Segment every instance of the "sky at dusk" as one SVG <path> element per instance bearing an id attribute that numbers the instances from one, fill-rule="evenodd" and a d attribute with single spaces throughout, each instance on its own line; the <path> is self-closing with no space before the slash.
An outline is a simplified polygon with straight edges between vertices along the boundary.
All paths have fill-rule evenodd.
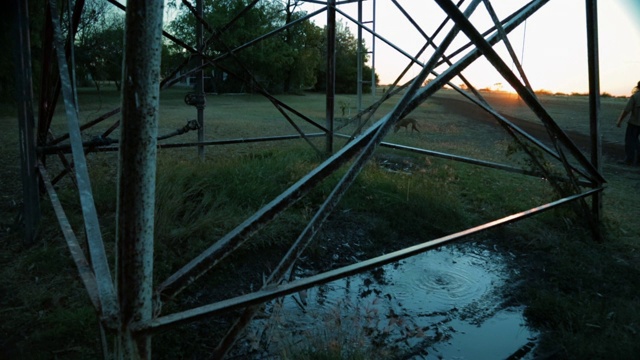
<path id="1" fill-rule="evenodd" d="M 569 93 L 575 92 L 588 93 L 588 74 L 585 0 L 551 0 L 509 35 L 509 40 L 534 90 Z M 615 95 L 627 95 L 640 79 L 640 21 L 640 0 L 608 0 L 598 2 L 598 11 L 600 82 L 600 91 Z M 375 31 L 408 54 L 415 55 L 426 41 L 391 0 L 375 0 L 376 8 Z M 393 82 L 410 61 L 381 40 L 375 40 L 375 71 L 380 76 L 381 84 L 388 84 Z M 430 37 L 445 18 L 444 12 L 432 0 L 396 0 Z M 486 60 L 479 59 L 464 71 L 463 75 L 477 88 L 501 88 L 508 90 L 508 84 Z M 521 0 L 492 0 L 491 4 L 501 20 L 528 2 Z M 482 32 L 493 25 L 485 7 L 482 3 L 469 20 Z M 363 21 L 372 21 L 373 0 L 363 2 Z M 494 47 L 511 68 L 516 71 L 504 45 L 498 45 Z M 339 5 L 340 9 L 357 19 L 357 4 Z M 450 52 L 469 41 L 462 33 L 450 48 Z M 354 35 L 358 32 L 346 17 L 338 14 L 336 19 L 348 25 Z M 326 25 L 326 13 L 313 18 L 318 27 Z M 373 49 L 372 36 L 363 31 L 363 37 L 369 50 Z M 419 73 L 420 67 L 414 66 L 402 81 L 406 81 Z M 306 3 L 302 9 L 310 12 L 320 8 L 318 4 Z M 435 39 L 438 44 L 451 27 L 447 26 Z M 424 63 L 433 54 L 431 50 L 418 58 Z M 439 67 L 435 70 L 442 73 L 447 67 Z M 462 81 L 457 78 L 452 82 L 458 86 Z"/>

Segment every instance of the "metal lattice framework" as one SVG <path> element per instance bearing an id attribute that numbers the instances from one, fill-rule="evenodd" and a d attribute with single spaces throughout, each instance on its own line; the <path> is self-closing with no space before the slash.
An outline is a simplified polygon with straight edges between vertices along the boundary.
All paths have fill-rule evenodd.
<path id="1" fill-rule="evenodd" d="M 47 1 L 47 16 L 43 41 L 42 80 L 37 122 L 32 108 L 27 1 L 14 0 L 21 51 L 17 69 L 23 81 L 19 85 L 26 238 L 31 241 L 39 218 L 39 181 L 42 181 L 62 228 L 62 231 L 91 301 L 100 316 L 101 329 L 116 335 L 119 344 L 116 350 L 117 358 L 150 358 L 150 337 L 155 332 L 218 314 L 244 308 L 242 316 L 215 351 L 215 356 L 222 357 L 253 315 L 257 304 L 331 281 L 372 269 L 501 225 L 514 222 L 569 202 L 578 202 L 591 220 L 596 239 L 604 180 L 600 173 L 597 0 L 586 0 L 590 79 L 590 118 L 593 155 L 588 160 L 556 123 L 538 100 L 519 64 L 515 75 L 492 47 L 502 41 L 507 46 L 513 63 L 519 63 L 506 36 L 550 1 L 533 0 L 504 19 L 499 19 L 488 0 L 461 1 L 456 5 L 451 0 L 434 0 L 448 16 L 436 32 L 440 32 L 450 20 L 455 24 L 439 43 L 420 31 L 425 36 L 424 45 L 418 54 L 409 54 L 374 31 L 360 19 L 354 19 L 339 7 L 346 3 L 363 1 L 313 1 L 324 6 L 299 20 L 304 21 L 320 14 L 327 14 L 327 54 L 335 53 L 336 13 L 359 25 L 359 37 L 363 30 L 406 56 L 410 64 L 420 64 L 422 71 L 409 83 L 398 85 L 408 66 L 380 101 L 362 110 L 354 118 L 365 118 L 382 104 L 398 95 L 392 110 L 367 128 L 352 137 L 343 148 L 333 150 L 333 137 L 346 136 L 334 131 L 335 58 L 327 59 L 326 125 L 317 124 L 303 113 L 280 101 L 263 89 L 259 89 L 278 109 L 288 109 L 318 128 L 320 133 L 306 134 L 292 122 L 284 111 L 280 111 L 298 133 L 290 136 L 248 139 L 254 142 L 325 136 L 327 159 L 156 287 L 150 279 L 153 267 L 153 224 L 156 150 L 160 147 L 197 146 L 201 157 L 206 145 L 233 143 L 235 140 L 204 141 L 203 66 L 219 66 L 219 61 L 295 23 L 229 50 L 229 52 L 213 59 L 204 52 L 202 1 L 198 0 L 195 6 L 183 0 L 198 20 L 197 44 L 193 47 L 162 30 L 163 1 L 131 1 L 127 8 L 113 0 L 108 1 L 126 11 L 125 71 L 122 108 L 109 111 L 81 128 L 78 122 L 78 106 L 74 91 L 75 83 L 67 64 L 73 64 L 72 52 L 63 36 L 55 1 Z M 567 177 L 561 180 L 572 185 L 573 195 L 466 230 L 362 262 L 281 285 L 281 280 L 313 238 L 379 145 L 523 174 L 541 174 L 500 164 L 383 142 L 385 136 L 398 121 L 447 84 L 494 117 L 517 142 L 528 142 L 563 164 Z M 162 305 L 223 260 L 276 216 L 349 161 L 351 165 L 259 291 L 169 315 L 161 313 Z M 188 101 L 198 110 L 197 124 L 190 124 L 182 132 L 198 128 L 198 141 L 192 143 L 157 144 L 159 45 L 163 35 L 198 58 L 199 65 L 182 76 L 196 75 L 199 81 Z M 461 74 L 471 63 L 484 56 L 536 114 L 554 142 L 553 148 L 547 146 L 496 112 Z M 92 195 L 85 155 L 89 151 L 119 150 L 117 265 L 115 281 L 108 264 Z M 80 245 L 67 219 L 52 183 L 68 172 L 74 173 L 84 218 L 87 241 L 86 250 Z M 121 113 L 122 120 L 113 122 L 105 136 L 119 127 L 121 138 L 118 146 L 108 143 L 83 144 L 81 131 Z M 64 100 L 69 134 L 54 139 L 49 132 L 57 98 L 61 94 Z M 494 27 L 482 33 L 467 18 L 483 4 L 494 22 Z M 49 156 L 56 154 L 67 170 L 52 180 L 45 165 Z M 471 41 L 456 50 L 449 49 L 461 31 Z M 72 23 L 77 26 L 84 1 L 75 1 Z M 419 20 L 415 20 L 395 0 L 391 0 L 419 30 Z M 461 77 L 468 89 L 466 92 L 450 82 L 455 77 Z M 424 64 L 418 59 L 428 47 L 434 52 Z M 174 76 L 160 82 L 162 88 L 171 85 Z M 232 27 L 234 21 L 245 13 L 241 12 L 226 27 Z M 249 3 L 245 11 L 256 5 L 256 0 Z M 424 85 L 428 75 L 436 78 Z M 434 69 L 447 66 L 438 74 Z M 584 198 L 591 197 L 590 207 Z"/>

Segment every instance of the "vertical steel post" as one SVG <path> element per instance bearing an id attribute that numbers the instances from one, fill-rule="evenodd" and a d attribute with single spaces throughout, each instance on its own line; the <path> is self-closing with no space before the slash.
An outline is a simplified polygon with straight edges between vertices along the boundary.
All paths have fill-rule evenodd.
<path id="1" fill-rule="evenodd" d="M 197 55 L 197 64 L 200 68 L 196 76 L 196 87 L 195 91 L 198 101 L 196 105 L 197 111 L 197 120 L 199 125 L 198 132 L 198 142 L 202 143 L 204 140 L 204 113 L 205 103 L 204 80 L 204 71 L 202 68 L 203 62 L 203 58 L 201 55 Z M 203 23 L 197 20 L 196 25 L 197 50 L 201 54 L 204 48 L 203 35 Z M 203 18 L 203 0 L 196 0 L 196 10 L 199 18 Z M 204 145 L 198 145 L 198 154 L 201 160 L 204 160 Z"/>
<path id="2" fill-rule="evenodd" d="M 371 61 L 372 59 L 371 74 L 371 95 L 374 96 L 376 95 L 376 88 L 375 65 L 375 48 L 376 38 L 375 34 L 372 38 Z M 373 0 L 372 5 L 372 28 L 374 35 L 376 31 L 376 0 Z"/>
<path id="3" fill-rule="evenodd" d="M 54 65 L 55 54 L 53 46 L 53 33 L 51 15 L 51 11 L 45 11 L 44 27 L 42 41 L 42 51 L 40 88 L 37 126 L 36 135 L 36 142 L 37 146 L 45 146 L 53 112 L 56 106 L 57 95 L 59 92 L 59 83 L 56 72 L 54 70 Z M 40 153 L 39 160 L 46 164 L 46 156 Z"/>
<path id="4" fill-rule="evenodd" d="M 128 1 L 126 16 L 125 49 L 122 87 L 122 114 L 118 177 L 117 233 L 117 287 L 120 312 L 117 355 L 121 359 L 151 359 L 151 337 L 131 331 L 131 326 L 137 322 L 150 320 L 152 316 L 152 291 L 154 220 L 157 141 L 157 128 L 160 93 L 159 89 L 162 36 L 163 0 Z"/>
<path id="5" fill-rule="evenodd" d="M 591 162 L 598 172 L 602 172 L 601 158 L 602 160 L 602 151 L 600 131 L 600 94 L 599 71 L 599 59 L 597 15 L 597 0 L 585 0 L 586 10 L 587 35 L 588 45 L 589 95 L 590 130 L 591 142 Z M 602 192 L 598 192 L 592 196 L 592 211 L 595 221 L 600 222 L 602 209 Z M 599 181 L 593 187 L 600 187 L 603 183 Z"/>
<path id="6" fill-rule="evenodd" d="M 325 151 L 327 155 L 333 154 L 333 137 L 334 119 L 335 97 L 335 78 L 336 56 L 336 0 L 328 0 L 327 19 L 327 47 L 326 90 L 326 126 L 327 130 Z"/>
<path id="7" fill-rule="evenodd" d="M 24 239 L 27 243 L 31 243 L 35 240 L 36 230 L 40 217 L 39 185 L 36 167 L 37 159 L 34 128 L 33 98 L 30 41 L 28 6 L 28 1 L 14 0 L 12 4 L 15 12 L 13 18 L 15 23 L 13 28 L 15 43 L 14 55 L 16 71 L 16 99 L 18 111 L 19 134 L 23 196 Z"/>
<path id="8" fill-rule="evenodd" d="M 357 49 L 357 114 L 361 113 L 362 109 L 363 75 L 363 61 L 362 34 L 363 14 L 363 7 L 362 0 L 358 0 L 358 14 Z M 360 123 L 357 124 L 360 126 Z"/>

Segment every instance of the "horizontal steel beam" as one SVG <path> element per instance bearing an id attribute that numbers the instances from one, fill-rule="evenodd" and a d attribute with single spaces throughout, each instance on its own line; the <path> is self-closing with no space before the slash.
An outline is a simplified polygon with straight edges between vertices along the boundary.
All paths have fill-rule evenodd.
<path id="1" fill-rule="evenodd" d="M 381 146 L 399 150 L 403 150 L 430 156 L 452 160 L 499 170 L 507 172 L 516 173 L 537 177 L 543 176 L 544 175 L 540 172 L 522 169 L 498 163 L 492 162 L 466 157 L 430 150 L 412 147 L 393 143 L 383 142 Z M 592 186 L 591 182 L 582 181 L 578 183 L 582 186 Z M 567 178 L 553 178 L 556 180 L 567 181 Z"/>
<path id="2" fill-rule="evenodd" d="M 503 77 L 517 92 L 525 102 L 544 124 L 550 133 L 558 139 L 571 153 L 574 157 L 590 174 L 594 178 L 601 182 L 605 181 L 599 171 L 594 167 L 563 130 L 557 124 L 539 101 L 533 92 L 523 85 L 492 47 L 490 43 L 483 37 L 460 11 L 450 0 L 435 0 L 440 6 L 457 24 L 466 35 L 470 38 L 477 48 Z M 540 0 L 541 5 L 550 0 Z"/>
<path id="3" fill-rule="evenodd" d="M 292 140 L 304 138 L 302 137 L 304 136 L 297 134 L 287 135 L 263 137 L 241 138 L 215 140 L 200 142 L 170 143 L 164 144 L 160 143 L 156 146 L 160 149 L 177 148 L 205 146 L 210 146 L 236 144 L 272 141 Z M 62 145 L 49 146 L 38 148 L 38 151 L 45 154 L 63 153 L 67 153 L 71 152 L 71 145 L 67 144 Z M 86 147 L 91 147 L 91 150 L 97 152 L 110 152 L 119 150 L 119 146 L 101 146 L 94 142 L 85 142 L 82 144 Z M 303 135 L 308 138 L 322 137 L 326 135 L 325 133 L 311 133 Z M 117 140 L 109 140 L 109 142 L 117 142 Z"/>

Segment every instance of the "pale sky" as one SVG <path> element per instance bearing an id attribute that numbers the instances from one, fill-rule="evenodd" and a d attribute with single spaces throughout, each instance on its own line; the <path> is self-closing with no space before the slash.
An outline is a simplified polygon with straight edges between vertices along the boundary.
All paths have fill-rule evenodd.
<path id="1" fill-rule="evenodd" d="M 574 93 L 588 93 L 588 78 L 585 0 L 552 0 L 527 20 L 526 27 L 521 25 L 508 36 L 534 90 L 546 89 L 553 92 Z M 600 90 L 614 95 L 628 95 L 640 78 L 640 0 L 607 0 L 598 2 L 599 34 Z M 376 0 L 376 32 L 413 56 L 424 44 L 424 40 L 418 32 L 390 0 Z M 399 54 L 381 41 L 375 40 L 375 69 L 384 85 L 392 83 L 408 63 L 407 58 Z M 430 37 L 443 20 L 445 15 L 435 2 L 428 0 L 397 0 Z M 486 60 L 479 59 L 464 71 L 463 75 L 477 88 L 493 87 L 498 83 L 508 85 Z M 491 4 L 501 20 L 528 2 L 524 0 L 492 0 Z M 487 29 L 492 24 L 485 6 L 481 4 L 470 19 L 481 32 Z M 363 21 L 372 21 L 373 0 L 363 2 Z M 338 7 L 357 19 L 357 4 L 351 4 Z M 513 64 L 503 45 L 495 47 L 509 65 Z M 326 25 L 326 14 L 313 18 L 318 26 Z M 450 50 L 468 42 L 462 33 Z M 372 49 L 371 36 L 364 32 L 363 36 L 368 50 Z M 303 8 L 309 12 L 319 8 L 318 4 L 306 3 Z M 409 78 L 417 75 L 420 69 L 415 66 L 408 74 Z M 436 37 L 436 44 L 443 40 L 446 30 Z M 425 62 L 432 52 L 420 56 L 420 61 Z M 337 19 L 349 23 L 345 18 L 338 14 Z M 350 25 L 352 33 L 356 36 L 356 27 Z M 446 67 L 439 67 L 436 71 L 443 72 Z M 457 78 L 452 81 L 457 84 L 463 83 Z"/>

